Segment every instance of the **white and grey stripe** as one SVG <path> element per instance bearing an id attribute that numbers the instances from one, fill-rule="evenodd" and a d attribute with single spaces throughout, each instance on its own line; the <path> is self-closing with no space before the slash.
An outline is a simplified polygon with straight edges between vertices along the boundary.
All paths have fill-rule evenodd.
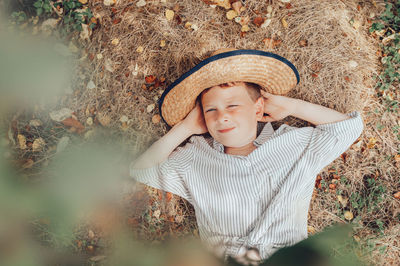
<path id="1" fill-rule="evenodd" d="M 133 169 L 131 164 L 130 175 L 138 181 L 153 187 L 179 195 L 189 201 L 194 207 L 201 238 L 212 251 L 221 247 L 225 255 L 235 256 L 246 247 L 258 247 L 262 259 L 266 259 L 280 247 L 292 245 L 307 238 L 307 215 L 316 176 L 321 170 L 348 149 L 353 142 L 359 137 L 364 127 L 362 118 L 358 110 L 347 114 L 352 118 L 343 121 L 311 127 L 296 128 L 283 124 L 275 132 L 270 123 L 259 125 L 257 138 L 253 143 L 257 148 L 246 156 L 224 154 L 224 146 L 210 137 L 192 136 L 184 146 L 176 148 L 165 162 L 146 169 Z"/>

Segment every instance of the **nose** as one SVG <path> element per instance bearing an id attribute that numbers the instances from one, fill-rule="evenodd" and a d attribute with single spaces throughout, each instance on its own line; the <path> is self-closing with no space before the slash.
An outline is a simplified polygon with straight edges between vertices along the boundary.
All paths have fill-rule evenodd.
<path id="1" fill-rule="evenodd" d="M 218 121 L 220 122 L 224 122 L 228 121 L 228 117 L 229 119 L 227 112 L 223 111 L 218 111 L 217 118 Z"/>

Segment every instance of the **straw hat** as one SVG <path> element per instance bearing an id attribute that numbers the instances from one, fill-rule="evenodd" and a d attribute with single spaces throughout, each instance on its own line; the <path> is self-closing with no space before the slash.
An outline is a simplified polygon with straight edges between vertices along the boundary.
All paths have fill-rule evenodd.
<path id="1" fill-rule="evenodd" d="M 281 95 L 286 94 L 299 83 L 300 79 L 299 74 L 295 66 L 288 60 L 283 57 L 276 54 L 259 50 L 245 49 L 223 48 L 213 52 L 211 56 L 207 58 L 182 75 L 169 86 L 162 95 L 159 101 L 159 108 L 162 119 L 171 127 L 186 117 L 187 114 L 194 108 L 196 99 L 203 90 L 213 86 L 228 82 L 240 81 L 256 83 L 268 92 Z"/>

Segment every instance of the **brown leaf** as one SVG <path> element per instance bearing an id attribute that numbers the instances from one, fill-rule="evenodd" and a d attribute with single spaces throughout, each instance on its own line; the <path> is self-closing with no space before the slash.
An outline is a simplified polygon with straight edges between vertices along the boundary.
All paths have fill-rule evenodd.
<path id="1" fill-rule="evenodd" d="M 308 41 L 306 39 L 302 39 L 299 41 L 299 45 L 302 47 L 308 46 Z"/>
<path id="2" fill-rule="evenodd" d="M 400 191 L 397 192 L 392 195 L 397 199 L 400 199 Z"/>
<path id="3" fill-rule="evenodd" d="M 118 19 L 114 19 L 112 22 L 112 24 L 116 24 L 120 23 L 122 19 L 120 18 L 116 18 Z"/>
<path id="4" fill-rule="evenodd" d="M 285 6 L 286 10 L 287 9 L 293 8 L 292 7 L 291 3 L 287 3 Z"/>
<path id="5" fill-rule="evenodd" d="M 259 16 L 253 19 L 253 23 L 258 27 L 259 27 L 264 23 L 265 19 Z"/>
<path id="6" fill-rule="evenodd" d="M 341 158 L 342 158 L 344 163 L 346 163 L 347 154 L 345 152 L 341 154 Z"/>
<path id="7" fill-rule="evenodd" d="M 317 78 L 318 76 L 318 72 L 317 73 L 313 73 L 310 75 L 314 78 Z"/>
<path id="8" fill-rule="evenodd" d="M 89 56 L 90 61 L 93 61 L 94 57 L 94 54 L 92 53 L 90 53 Z"/>
<path id="9" fill-rule="evenodd" d="M 147 76 L 145 78 L 146 83 L 149 83 L 147 84 L 152 83 L 155 81 L 156 77 L 157 76 L 151 75 Z"/>
<path id="10" fill-rule="evenodd" d="M 63 125 L 71 127 L 73 127 L 79 130 L 83 130 L 85 127 L 77 120 L 71 117 L 70 118 L 66 118 L 66 119 L 62 121 Z"/>
<path id="11" fill-rule="evenodd" d="M 351 79 L 347 76 L 344 77 L 344 78 L 346 82 L 350 82 Z"/>
<path id="12" fill-rule="evenodd" d="M 323 66 L 322 63 L 319 62 L 319 61 L 315 61 L 311 64 L 310 69 L 314 72 L 319 72 Z"/>

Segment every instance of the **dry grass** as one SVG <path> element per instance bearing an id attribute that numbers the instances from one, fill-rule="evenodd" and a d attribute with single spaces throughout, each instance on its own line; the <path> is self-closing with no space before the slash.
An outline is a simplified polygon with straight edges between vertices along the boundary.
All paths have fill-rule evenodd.
<path id="1" fill-rule="evenodd" d="M 360 218 L 360 226 L 356 233 L 362 244 L 369 239 L 378 245 L 388 245 L 383 255 L 375 247 L 369 254 L 360 254 L 365 260 L 380 265 L 395 265 L 399 263 L 399 227 L 396 218 L 400 211 L 400 202 L 392 197 L 392 193 L 400 190 L 398 179 L 400 175 L 399 164 L 385 157 L 397 154 L 399 148 L 397 138 L 390 128 L 400 123 L 396 114 L 386 112 L 375 96 L 373 76 L 380 73 L 380 62 L 376 54 L 377 41 L 369 36 L 367 19 L 371 11 L 378 15 L 385 7 L 383 1 L 376 1 L 377 8 L 369 1 L 363 1 L 361 11 L 357 10 L 358 1 L 345 0 L 337 1 L 315 1 L 309 0 L 291 1 L 293 7 L 289 10 L 279 1 L 246 0 L 246 10 L 240 15 L 249 17 L 251 22 L 257 13 L 266 14 L 268 4 L 272 4 L 275 13 L 271 23 L 266 29 L 259 28 L 250 22 L 250 31 L 241 38 L 240 33 L 241 26 L 233 21 L 226 20 L 224 8 L 211 8 L 202 1 L 168 1 L 164 3 L 148 0 L 146 6 L 141 8 L 136 7 L 136 1 L 117 0 L 114 13 L 110 7 L 105 7 L 102 0 L 90 1 L 90 7 L 94 14 L 100 18 L 100 28 L 94 31 L 90 41 L 83 43 L 86 55 L 102 53 L 103 59 L 84 60 L 77 71 L 75 83 L 77 90 L 62 103 L 75 111 L 80 121 L 86 121 L 91 107 L 96 116 L 108 116 L 111 121 L 107 126 L 118 131 L 121 125 L 120 117 L 125 114 L 130 120 L 127 129 L 120 134 L 131 151 L 132 159 L 142 152 L 153 142 L 167 132 L 168 128 L 162 123 L 153 124 L 150 118 L 159 111 L 146 112 L 147 105 L 156 103 L 165 87 L 209 55 L 212 51 L 224 47 L 234 47 L 238 49 L 258 49 L 275 53 L 287 58 L 298 68 L 301 82 L 288 96 L 323 105 L 341 112 L 362 111 L 365 127 L 358 144 L 354 144 L 347 152 L 346 163 L 340 157 L 320 172 L 321 177 L 329 184 L 334 174 L 327 169 L 335 169 L 337 175 L 346 177 L 347 182 L 339 184 L 337 188 L 343 190 L 343 195 L 350 197 L 354 193 L 368 192 L 365 183 L 367 178 L 373 178 L 386 188 L 384 200 L 376 205 L 378 211 L 370 212 L 348 208 L 337 208 L 337 195 L 332 191 L 315 190 L 309 213 L 309 225 L 315 228 L 317 232 L 336 222 L 346 222 L 342 215 L 343 209 L 349 209 Z M 191 221 L 183 226 L 190 233 L 195 225 L 194 209 L 183 199 L 173 198 L 173 204 L 163 208 L 163 213 L 179 213 Z M 148 74 L 166 78 L 165 84 L 160 88 L 152 90 L 143 89 L 144 79 Z M 285 123 L 300 127 L 310 124 L 290 116 L 285 120 L 273 123 L 274 129 Z M 274 49 L 266 48 L 263 41 L 266 37 L 282 39 L 282 44 Z M 172 9 L 181 17 L 182 24 L 175 19 L 170 22 L 166 20 L 164 13 L 167 8 Z M 379 235 L 370 224 L 379 219 L 384 222 L 384 235 Z M 352 18 L 361 22 L 361 27 L 355 30 L 349 22 Z M 198 30 L 189 30 L 184 27 L 186 20 L 196 25 Z M 149 195 L 155 200 L 160 196 L 156 190 L 148 188 Z M 378 139 L 374 148 L 368 148 L 367 144 L 371 137 Z M 97 88 L 89 90 L 84 88 L 91 79 Z M 281 20 L 284 16 L 290 26 L 286 29 L 282 27 Z M 113 72 L 107 71 L 105 64 L 106 59 L 112 64 Z M 298 42 L 303 39 L 308 40 L 308 46 L 301 47 Z M 351 60 L 356 61 L 359 65 L 353 69 L 348 65 Z M 132 70 L 137 63 L 139 74 L 133 75 Z M 384 126 L 385 130 L 379 130 L 375 127 L 378 122 Z M 110 44 L 114 38 L 120 39 L 117 46 Z M 145 49 L 141 54 L 135 51 L 140 45 Z M 160 47 L 160 40 L 166 40 L 166 47 Z M 115 23 L 116 18 L 121 18 L 121 22 Z"/>

